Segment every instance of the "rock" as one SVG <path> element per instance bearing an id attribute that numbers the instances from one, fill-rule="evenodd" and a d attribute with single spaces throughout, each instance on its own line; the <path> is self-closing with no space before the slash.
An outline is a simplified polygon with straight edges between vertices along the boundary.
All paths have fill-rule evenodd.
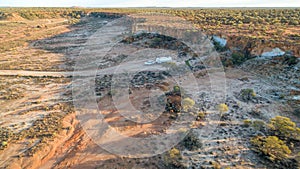
<path id="1" fill-rule="evenodd" d="M 300 100 L 300 95 L 296 96 L 293 96 L 293 100 Z"/>
<path id="2" fill-rule="evenodd" d="M 277 56 L 281 56 L 285 54 L 285 52 L 278 48 L 275 48 L 270 51 L 265 52 L 261 54 L 261 57 L 264 58 L 269 59 Z"/>
<path id="3" fill-rule="evenodd" d="M 222 38 L 218 36 L 214 36 L 212 37 L 213 41 L 214 41 L 220 45 L 221 47 L 225 47 L 227 43 L 227 40 Z"/>

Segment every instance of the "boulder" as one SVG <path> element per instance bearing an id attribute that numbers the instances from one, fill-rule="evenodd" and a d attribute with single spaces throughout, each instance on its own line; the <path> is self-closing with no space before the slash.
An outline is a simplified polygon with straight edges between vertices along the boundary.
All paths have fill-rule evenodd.
<path id="1" fill-rule="evenodd" d="M 220 45 L 221 47 L 225 47 L 227 43 L 227 40 L 218 36 L 214 36 L 212 37 L 213 41 L 214 41 Z"/>
<path id="2" fill-rule="evenodd" d="M 272 58 L 277 56 L 281 56 L 285 54 L 285 52 L 278 48 L 275 48 L 270 51 L 264 52 L 261 54 L 261 57 L 266 58 Z"/>

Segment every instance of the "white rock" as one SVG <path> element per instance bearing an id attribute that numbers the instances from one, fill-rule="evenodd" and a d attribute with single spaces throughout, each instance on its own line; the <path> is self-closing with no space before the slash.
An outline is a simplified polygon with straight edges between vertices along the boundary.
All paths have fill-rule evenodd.
<path id="1" fill-rule="evenodd" d="M 145 30 L 138 30 L 135 34 L 135 35 L 139 35 L 138 36 L 143 34 L 148 32 Z"/>
<path id="2" fill-rule="evenodd" d="M 300 95 L 296 96 L 293 96 L 293 100 L 300 100 Z"/>
<path id="3" fill-rule="evenodd" d="M 227 43 L 227 40 L 223 38 L 217 36 L 213 36 L 213 40 L 223 47 L 225 47 Z"/>
<path id="4" fill-rule="evenodd" d="M 272 51 L 262 53 L 261 56 L 262 57 L 266 58 L 270 58 L 278 56 L 281 56 L 285 54 L 285 52 L 278 48 L 274 48 L 273 50 L 272 48 Z"/>

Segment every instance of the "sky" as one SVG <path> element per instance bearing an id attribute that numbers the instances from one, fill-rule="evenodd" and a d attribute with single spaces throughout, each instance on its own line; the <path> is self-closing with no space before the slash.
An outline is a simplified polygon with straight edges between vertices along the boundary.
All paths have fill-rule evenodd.
<path id="1" fill-rule="evenodd" d="M 0 0 L 0 6 L 26 7 L 69 7 L 73 6 L 90 7 L 155 7 L 214 7 L 300 7 L 300 0 Z"/>

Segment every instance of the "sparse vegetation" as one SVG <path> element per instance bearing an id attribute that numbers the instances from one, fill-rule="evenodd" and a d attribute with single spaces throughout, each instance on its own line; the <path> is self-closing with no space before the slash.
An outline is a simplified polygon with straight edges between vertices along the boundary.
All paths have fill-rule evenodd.
<path id="1" fill-rule="evenodd" d="M 220 104 L 218 106 L 218 110 L 221 114 L 222 113 L 228 112 L 229 109 L 228 106 L 224 103 Z"/>
<path id="2" fill-rule="evenodd" d="M 174 147 L 175 148 L 173 148 L 167 152 L 166 152 L 164 156 L 164 160 L 166 164 L 167 167 L 172 168 L 181 168 L 182 164 L 181 165 L 180 161 L 182 158 L 182 156 L 180 150 Z"/>
<path id="3" fill-rule="evenodd" d="M 175 86 L 174 85 L 173 90 L 175 93 L 180 93 L 180 91 L 181 91 L 179 86 Z"/>
<path id="4" fill-rule="evenodd" d="M 233 52 L 231 58 L 233 59 L 231 59 L 233 64 L 235 65 L 239 65 L 246 61 L 246 59 L 247 59 L 243 53 L 239 52 Z"/>
<path id="5" fill-rule="evenodd" d="M 265 131 L 266 125 L 266 123 L 264 121 L 260 120 L 254 120 L 252 123 L 252 127 L 253 127 L 257 130 L 261 131 Z"/>
<path id="6" fill-rule="evenodd" d="M 182 100 L 182 106 L 184 111 L 187 111 L 195 105 L 195 101 L 193 99 L 189 98 L 186 98 Z"/>
<path id="7" fill-rule="evenodd" d="M 262 131 L 267 135 L 265 136 L 257 136 L 251 139 L 251 143 L 254 147 L 256 151 L 265 155 L 272 161 L 277 163 L 281 163 L 286 166 L 297 166 L 297 164 L 292 160 L 296 160 L 292 156 L 293 151 L 295 143 L 299 141 L 299 128 L 297 128 L 295 123 L 290 120 L 289 118 L 280 116 L 276 116 L 276 117 L 271 119 L 269 124 L 266 125 L 263 121 L 260 122 L 253 127 Z M 262 128 L 267 129 L 269 130 L 261 130 Z M 253 125 L 255 124 L 254 120 Z"/>
<path id="8" fill-rule="evenodd" d="M 274 117 L 276 118 L 272 118 L 268 126 L 272 133 L 277 136 L 281 138 L 291 140 L 295 140 L 300 141 L 300 128 L 298 128 L 294 122 L 292 122 L 290 118 L 279 116 Z"/>
<path id="9" fill-rule="evenodd" d="M 221 169 L 221 166 L 218 162 L 214 161 L 212 163 L 211 161 L 213 169 Z"/>
<path id="10" fill-rule="evenodd" d="M 181 143 L 187 150 L 192 151 L 196 150 L 202 147 L 202 143 L 200 139 L 191 131 L 186 135 L 186 136 L 182 142 L 181 140 Z"/>
<path id="11" fill-rule="evenodd" d="M 287 145 L 281 140 L 278 137 L 274 136 L 270 136 L 266 137 L 256 137 L 252 139 L 251 138 L 251 143 L 255 146 L 256 146 L 258 150 L 269 157 L 272 161 L 277 160 L 283 160 L 287 158 L 288 158 L 291 153 L 291 151 Z"/>
<path id="12" fill-rule="evenodd" d="M 14 135 L 12 131 L 10 129 L 6 128 L 0 127 L 0 142 L 1 142 L 0 146 L 0 150 L 1 150 L 5 149 L 8 145 L 8 144 L 11 140 Z"/>
<path id="13" fill-rule="evenodd" d="M 245 124 L 242 124 L 246 127 L 249 127 L 252 123 L 252 121 L 248 119 L 247 119 L 242 122 Z"/>
<path id="14" fill-rule="evenodd" d="M 199 121 L 205 119 L 206 113 L 201 111 L 199 112 L 198 113 L 196 119 L 197 120 Z"/>
<path id="15" fill-rule="evenodd" d="M 79 47 L 75 46 L 83 43 L 96 29 L 87 19 L 102 17 L 117 18 L 124 14 L 142 12 L 156 12 L 178 16 L 187 19 L 207 35 L 214 35 L 227 38 L 228 43 L 225 47 L 215 43 L 215 48 L 219 51 L 224 63 L 229 66 L 240 65 L 252 57 L 251 51 L 255 48 L 258 52 L 267 46 L 269 48 L 278 47 L 291 52 L 281 57 L 283 65 L 290 69 L 298 63 L 298 59 L 293 54 L 299 55 L 299 25 L 300 9 L 171 9 L 165 8 L 161 9 L 149 8 L 137 9 L 133 8 L 127 9 L 59 8 L 0 8 L 0 35 L 3 40 L 0 44 L 0 53 L 7 57 L 1 61 L 2 69 L 12 70 L 16 69 L 27 70 L 30 64 L 30 70 L 57 71 L 67 71 L 60 63 L 66 61 L 70 65 L 74 65 L 73 60 L 67 56 L 72 56 L 79 51 Z M 110 97 L 116 94 L 115 90 L 110 90 L 111 82 L 111 77 L 96 77 L 95 81 L 97 100 L 102 107 L 109 107 L 104 112 L 105 119 L 120 132 L 129 132 L 129 129 L 137 129 L 138 133 L 129 133 L 137 137 L 143 137 L 152 134 L 163 134 L 170 125 L 176 124 L 185 125 L 184 119 L 178 123 L 174 119 L 188 115 L 195 117 L 197 121 L 190 124 L 197 132 L 188 134 L 178 145 L 167 152 L 153 159 L 145 158 L 151 163 L 157 164 L 156 159 L 160 158 L 157 168 L 184 168 L 181 164 L 186 163 L 193 169 L 195 163 L 218 169 L 227 166 L 245 167 L 242 160 L 238 164 L 234 161 L 239 157 L 244 158 L 239 150 L 235 151 L 227 142 L 238 144 L 238 149 L 248 148 L 250 138 L 246 137 L 256 133 L 260 135 L 250 140 L 255 150 L 264 156 L 268 157 L 273 163 L 284 162 L 288 159 L 299 158 L 296 152 L 299 148 L 300 130 L 289 118 L 278 116 L 271 119 L 269 123 L 265 122 L 265 110 L 271 108 L 276 111 L 272 106 L 271 99 L 264 97 L 265 92 L 260 83 L 255 88 L 260 93 L 258 97 L 252 88 L 242 89 L 234 84 L 234 75 L 229 76 L 230 83 L 236 91 L 229 91 L 226 103 L 217 105 L 217 111 L 213 111 L 216 105 L 206 94 L 206 91 L 194 100 L 182 89 L 178 86 L 173 86 L 167 82 L 169 75 L 150 72 L 144 72 L 135 77 L 137 85 L 130 86 L 129 92 L 134 102 L 140 98 L 134 98 L 137 93 L 143 96 L 142 86 L 148 89 L 158 88 L 163 91 L 158 100 L 159 104 L 166 107 L 152 125 L 144 124 L 138 125 L 118 115 L 109 99 L 102 101 L 102 97 Z M 41 112 L 41 116 L 31 122 L 22 122 L 6 127 L 0 128 L 0 150 L 6 153 L 6 148 L 24 141 L 28 144 L 25 150 L 18 157 L 33 155 L 41 150 L 47 151 L 46 145 L 55 139 L 59 133 L 65 130 L 74 135 L 63 144 L 63 149 L 54 153 L 62 152 L 66 159 L 73 158 L 64 149 L 72 150 L 75 155 L 78 149 L 92 146 L 89 140 L 80 141 L 81 128 L 72 126 L 64 127 L 62 120 L 68 112 L 74 111 L 70 103 L 52 104 L 52 100 L 43 101 L 43 95 L 28 97 L 28 85 L 39 85 L 34 91 L 51 89 L 56 90 L 55 84 L 68 78 L 35 77 L 18 75 L 9 77 L 4 76 L 0 87 L 1 101 L 17 103 L 18 107 L 3 108 L 4 116 L 12 117 L 11 114 L 23 117 Z M 185 60 L 185 64 L 193 70 L 197 78 L 207 77 L 203 69 L 209 70 L 211 66 L 201 66 L 193 69 L 197 55 L 186 45 L 171 37 L 155 33 L 144 33 L 131 36 L 122 41 L 123 45 L 141 44 L 142 47 L 163 48 L 178 51 L 180 58 L 189 57 L 194 59 Z M 196 133 L 206 126 L 210 126 L 210 117 L 214 117 L 219 111 L 222 116 L 219 127 L 215 129 L 213 140 L 203 140 L 203 145 Z M 178 62 L 162 64 L 167 67 L 168 71 L 180 69 Z M 64 93 L 52 93 L 63 102 L 68 102 L 64 95 L 71 91 Z M 252 84 L 254 77 L 248 75 L 237 84 L 245 82 Z M 150 102 L 143 97 L 142 105 L 135 105 L 146 109 Z M 72 42 L 65 44 L 65 39 L 72 39 L 76 35 L 81 42 Z M 264 166 L 264 162 L 251 154 L 251 159 Z M 102 61 L 113 65 L 118 62 L 111 58 Z M 280 100 L 284 105 L 289 98 L 288 92 L 284 92 L 284 100 Z M 129 167 L 140 167 L 141 163 L 136 163 L 132 160 Z M 72 86 L 58 84 L 60 88 L 69 90 Z M 55 46 L 55 50 L 50 47 L 39 48 L 47 43 Z M 41 61 L 35 58 L 43 58 L 45 54 L 51 59 Z M 205 156 L 205 159 L 191 160 L 194 156 L 198 157 Z M 180 128 L 177 132 L 182 133 L 186 132 L 187 128 Z M 8 128 L 18 129 L 19 125 L 23 127 L 21 131 L 15 131 Z M 244 138 L 235 143 L 235 136 Z M 271 63 L 275 65 L 279 58 L 275 58 Z M 43 24 L 40 19 L 51 19 Z M 112 163 L 116 165 L 119 159 L 113 159 Z M 26 109 L 20 109 L 27 105 L 31 106 Z M 62 40 L 60 36 L 69 37 Z M 71 119 L 73 125 L 78 123 Z M 94 25 L 102 25 L 96 21 Z M 239 101 L 232 97 L 236 95 Z M 61 164 L 67 164 L 62 159 Z M 71 34 L 64 34 L 70 30 Z M 49 63 L 55 61 L 54 66 Z M 72 139 L 77 139 L 75 144 Z M 32 51 L 32 45 L 36 50 Z M 104 66 L 98 69 L 107 68 Z M 37 82 L 46 82 L 41 84 Z"/>
<path id="16" fill-rule="evenodd" d="M 248 101 L 246 102 L 250 101 L 256 97 L 256 94 L 253 89 L 242 89 L 240 92 L 240 96 L 243 101 Z"/>

